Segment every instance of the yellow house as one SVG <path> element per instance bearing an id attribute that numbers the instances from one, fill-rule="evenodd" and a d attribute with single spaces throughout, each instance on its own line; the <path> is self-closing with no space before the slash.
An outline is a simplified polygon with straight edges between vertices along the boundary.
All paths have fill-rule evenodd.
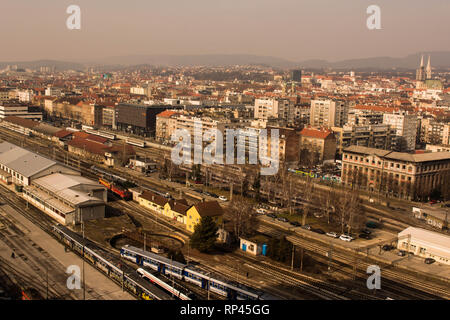
<path id="1" fill-rule="evenodd" d="M 179 222 L 186 224 L 186 213 L 190 207 L 185 199 L 180 199 L 178 200 L 171 200 L 165 204 L 163 214 L 169 218 L 173 219 Z"/>
<path id="2" fill-rule="evenodd" d="M 192 206 L 187 210 L 186 215 L 186 227 L 189 232 L 194 232 L 194 226 L 200 222 L 201 217 L 208 216 L 212 217 L 215 223 L 219 226 L 222 224 L 223 213 L 223 209 L 217 201 L 204 201 Z"/>
<path id="3" fill-rule="evenodd" d="M 163 214 L 164 210 L 164 207 L 168 201 L 169 200 L 152 192 L 148 191 L 144 191 L 139 197 L 139 204 L 149 209 L 158 213 Z"/>

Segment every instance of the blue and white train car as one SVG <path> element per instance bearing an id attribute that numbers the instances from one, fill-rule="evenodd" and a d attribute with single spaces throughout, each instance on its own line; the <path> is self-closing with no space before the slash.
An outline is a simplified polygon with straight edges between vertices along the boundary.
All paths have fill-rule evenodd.
<path id="1" fill-rule="evenodd" d="M 171 275 L 179 279 L 183 279 L 183 272 L 186 265 L 169 259 L 164 257 L 132 246 L 126 245 L 120 251 L 121 256 L 139 265 L 148 267 L 152 269 L 160 272 L 166 275 Z"/>

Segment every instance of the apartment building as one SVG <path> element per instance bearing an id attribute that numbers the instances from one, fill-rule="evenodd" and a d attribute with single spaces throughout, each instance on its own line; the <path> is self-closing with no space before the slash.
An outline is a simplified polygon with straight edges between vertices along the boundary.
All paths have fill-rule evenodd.
<path id="1" fill-rule="evenodd" d="M 157 139 L 164 141 L 169 141 L 172 135 L 177 127 L 177 116 L 180 114 L 175 111 L 170 110 L 166 110 L 156 115 L 156 131 L 155 135 Z"/>
<path id="2" fill-rule="evenodd" d="M 417 115 L 413 114 L 409 114 L 405 112 L 399 112 L 395 113 L 383 114 L 383 123 L 389 125 L 396 130 L 396 136 L 394 149 L 398 151 L 411 151 L 415 149 L 416 141 L 417 130 L 417 126 L 418 120 Z"/>
<path id="3" fill-rule="evenodd" d="M 363 109 L 352 108 L 351 110 L 350 108 L 348 115 L 347 124 L 352 125 L 370 125 L 383 123 L 383 117 L 384 113 L 382 112 Z"/>
<path id="4" fill-rule="evenodd" d="M 348 124 L 341 127 L 332 127 L 331 129 L 335 134 L 337 145 L 337 153 L 342 154 L 344 148 L 354 145 L 382 149 L 391 150 L 393 146 L 393 143 L 396 137 L 396 131 L 388 125 L 383 124 L 363 125 L 352 125 Z"/>
<path id="5" fill-rule="evenodd" d="M 322 99 L 317 100 L 311 100 L 310 117 L 310 125 L 317 127 L 326 127 L 330 128 L 334 126 L 340 127 L 344 125 L 347 121 L 348 113 L 350 109 L 354 103 L 342 100 Z"/>
<path id="6" fill-rule="evenodd" d="M 358 146 L 353 145 L 343 150 L 342 164 L 342 173 L 341 178 L 343 183 L 349 185 L 355 185 L 366 188 L 373 191 L 380 191 L 392 193 L 399 196 L 412 197 L 418 196 L 422 197 L 428 195 L 434 190 L 440 188 L 450 177 L 450 152 L 443 152 L 412 154 Z"/>
<path id="7" fill-rule="evenodd" d="M 288 123 L 293 123 L 295 115 L 295 104 L 293 100 L 287 99 L 255 99 L 254 112 L 254 119 L 265 119 L 274 118 L 286 121 Z"/>
<path id="8" fill-rule="evenodd" d="M 102 108 L 102 125 L 103 127 L 107 127 L 112 129 L 116 129 L 117 128 L 116 123 L 116 115 L 114 107 L 109 106 Z"/>
<path id="9" fill-rule="evenodd" d="M 319 163 L 327 160 L 334 160 L 336 151 L 336 140 L 332 131 L 328 129 L 318 128 L 304 128 L 300 133 L 300 149 L 306 149 L 312 152 L 317 152 L 319 155 Z"/>
<path id="10" fill-rule="evenodd" d="M 421 119 L 420 128 L 420 141 L 426 143 L 433 144 L 446 145 L 450 145 L 450 124 L 442 121 L 438 121 L 432 118 Z"/>

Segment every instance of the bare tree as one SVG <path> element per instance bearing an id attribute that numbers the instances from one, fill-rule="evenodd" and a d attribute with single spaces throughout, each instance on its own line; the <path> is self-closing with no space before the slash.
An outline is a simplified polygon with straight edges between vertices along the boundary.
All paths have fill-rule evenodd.
<path id="1" fill-rule="evenodd" d="M 345 192 L 341 194 L 337 202 L 336 211 L 337 215 L 338 215 L 342 233 L 344 232 L 344 228 L 347 227 L 347 232 L 350 233 L 352 228 L 356 228 L 361 226 L 364 221 L 364 213 L 359 196 L 358 192 L 354 191 L 350 192 Z"/>
<path id="2" fill-rule="evenodd" d="M 303 199 L 305 203 L 303 210 L 302 225 L 305 225 L 308 215 L 311 210 L 312 201 L 314 198 L 314 194 L 313 196 L 314 190 L 314 183 L 309 175 L 305 181 L 305 186 L 303 195 Z"/>
<path id="3" fill-rule="evenodd" d="M 234 196 L 232 200 L 229 205 L 228 210 L 233 227 L 234 233 L 237 238 L 244 236 L 248 236 L 253 234 L 255 230 L 257 219 L 256 221 L 256 216 L 251 204 L 244 197 L 238 196 Z"/>

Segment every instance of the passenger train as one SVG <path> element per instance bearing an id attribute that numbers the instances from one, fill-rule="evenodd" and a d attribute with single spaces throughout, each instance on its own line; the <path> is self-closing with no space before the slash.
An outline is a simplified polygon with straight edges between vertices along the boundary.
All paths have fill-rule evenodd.
<path id="1" fill-rule="evenodd" d="M 58 224 L 53 227 L 53 231 L 58 240 L 65 244 L 69 248 L 81 256 L 86 258 L 91 264 L 113 280 L 138 297 L 145 300 L 174 300 L 171 296 L 162 291 L 157 288 L 151 288 L 147 282 L 143 280 L 137 272 L 107 252 L 99 248 L 90 241 L 81 237 L 77 234 Z"/>
<path id="2" fill-rule="evenodd" d="M 126 139 L 126 143 L 132 145 L 137 146 L 143 148 L 145 147 L 145 141 L 139 140 Z"/>
<path id="3" fill-rule="evenodd" d="M 209 289 L 210 291 L 226 297 L 231 300 L 272 300 L 276 298 L 266 293 L 260 292 L 237 283 L 232 283 L 228 280 L 222 279 L 217 275 L 211 274 L 192 266 L 173 261 L 165 257 L 129 245 L 125 245 L 120 251 L 122 257 L 131 261 L 140 266 L 148 267 L 165 275 L 169 275 L 181 280 L 192 283 L 204 289 Z"/>

